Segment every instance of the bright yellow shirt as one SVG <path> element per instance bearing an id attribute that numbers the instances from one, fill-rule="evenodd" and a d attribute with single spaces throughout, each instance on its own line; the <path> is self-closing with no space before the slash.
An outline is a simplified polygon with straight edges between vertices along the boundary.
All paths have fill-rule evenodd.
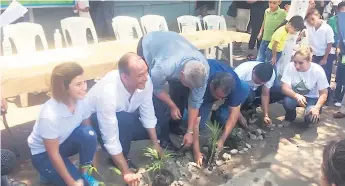
<path id="1" fill-rule="evenodd" d="M 268 47 L 272 50 L 273 43 L 274 41 L 278 42 L 277 46 L 276 51 L 279 52 L 283 51 L 285 43 L 287 39 L 288 33 L 286 30 L 285 26 L 286 25 L 282 26 L 276 30 L 272 36 L 272 38 L 270 42 Z"/>

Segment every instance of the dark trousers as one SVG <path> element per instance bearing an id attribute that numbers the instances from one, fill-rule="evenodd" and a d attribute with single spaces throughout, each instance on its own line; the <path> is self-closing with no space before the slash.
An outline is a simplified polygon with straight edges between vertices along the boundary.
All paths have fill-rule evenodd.
<path id="1" fill-rule="evenodd" d="M 336 76 L 336 81 L 337 85 L 335 91 L 335 99 L 337 102 L 341 102 L 343 98 L 345 91 L 345 64 L 339 63 L 338 64 Z"/>
<path id="2" fill-rule="evenodd" d="M 142 124 L 139 119 L 140 115 L 138 109 L 137 111 L 132 113 L 126 112 L 117 112 L 116 114 L 118 122 L 119 138 L 122 148 L 122 153 L 123 153 L 125 157 L 127 157 L 130 150 L 131 142 L 134 141 L 149 139 L 149 136 L 147 131 L 142 125 Z M 92 114 L 91 118 L 93 125 L 93 127 L 96 132 L 98 136 L 98 141 L 104 149 L 104 143 L 101 137 L 101 133 L 100 129 L 98 125 L 97 114 Z M 160 129 L 158 123 L 156 126 L 157 133 L 159 133 Z"/>
<path id="3" fill-rule="evenodd" d="M 262 85 L 255 90 L 256 91 L 250 90 L 249 93 L 248 97 L 244 103 L 241 107 L 242 110 L 247 110 L 251 108 L 260 106 L 261 104 L 261 99 L 262 89 Z M 270 88 L 270 97 L 269 104 L 274 103 L 284 99 L 285 96 L 284 95 L 282 92 L 281 85 L 276 83 Z"/>
<path id="4" fill-rule="evenodd" d="M 325 65 L 321 65 L 324 70 L 325 71 L 328 82 L 330 83 L 331 79 L 331 76 L 333 67 L 333 63 L 336 59 L 336 55 L 334 54 L 329 54 L 328 58 L 327 59 L 327 63 Z M 312 59 L 312 61 L 318 64 L 319 64 L 323 57 L 324 56 L 316 56 L 314 55 Z"/>
<path id="5" fill-rule="evenodd" d="M 179 127 L 181 122 L 181 120 L 174 121 L 176 120 L 171 119 L 170 112 L 170 108 L 169 110 L 168 105 L 163 102 L 154 96 L 153 102 L 157 119 L 157 122 L 160 126 L 164 126 L 161 131 L 160 140 L 170 140 L 169 136 L 170 130 L 170 126 L 171 128 L 175 127 Z M 182 85 L 183 84 L 179 81 L 168 81 L 169 87 L 169 93 L 171 98 L 179 109 L 182 116 L 184 114 L 184 110 L 187 108 L 189 93 L 189 88 Z"/>
<path id="6" fill-rule="evenodd" d="M 265 7 L 264 3 L 253 3 L 250 10 L 250 24 L 252 29 L 251 34 L 251 35 L 248 46 L 249 49 L 254 49 L 256 44 L 258 50 L 261 42 L 257 39 L 257 37 L 260 31 L 264 17 Z"/>
<path id="7" fill-rule="evenodd" d="M 59 147 L 59 151 L 61 156 L 70 175 L 76 180 L 81 179 L 81 175 L 79 171 L 68 158 L 69 157 L 79 153 L 80 166 L 91 165 L 96 150 L 97 140 L 96 142 L 97 136 L 95 132 L 91 126 L 81 125 L 75 129 L 72 133 Z M 55 169 L 52 164 L 47 153 L 48 152 L 44 152 L 39 154 L 33 155 L 31 156 L 33 166 L 36 168 L 40 175 L 55 185 L 62 186 L 67 185 Z"/>
<path id="8" fill-rule="evenodd" d="M 328 81 L 329 83 L 331 82 L 331 78 L 333 67 L 333 63 L 336 59 L 336 55 L 334 54 L 329 54 L 328 58 L 327 59 L 327 63 L 325 65 L 321 65 L 321 66 L 324 70 Z M 333 99 L 332 95 L 332 91 L 329 87 L 328 89 L 328 94 L 327 103 L 331 104 L 330 101 L 331 103 Z M 312 61 L 318 64 L 319 64 L 323 57 L 324 56 L 316 56 L 314 55 L 312 59 L 313 59 Z"/>
<path id="9" fill-rule="evenodd" d="M 114 38 L 114 33 L 112 27 L 112 19 L 114 16 L 114 1 L 110 1 L 106 0 L 108 1 L 91 1 L 89 2 L 90 6 L 90 15 L 94 24 L 98 37 L 103 38 L 101 39 L 106 39 L 110 40 Z"/>

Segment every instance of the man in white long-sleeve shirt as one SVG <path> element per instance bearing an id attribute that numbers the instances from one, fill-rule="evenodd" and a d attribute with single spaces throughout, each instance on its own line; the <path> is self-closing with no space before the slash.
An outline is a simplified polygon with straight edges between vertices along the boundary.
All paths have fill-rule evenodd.
<path id="1" fill-rule="evenodd" d="M 96 132 L 101 139 L 99 140 L 102 146 L 108 151 L 113 161 L 120 169 L 126 183 L 130 186 L 139 180 L 138 176 L 130 171 L 126 159 L 131 145 L 131 141 L 147 139 L 151 139 L 156 150 L 160 153 L 162 152 L 158 141 L 155 127 L 157 122 L 152 101 L 153 89 L 152 83 L 148 73 L 148 67 L 141 57 L 133 53 L 127 53 L 119 59 L 118 70 L 114 70 L 110 72 L 91 88 L 86 98 L 86 101 L 91 112 L 94 113 L 91 119 Z"/>

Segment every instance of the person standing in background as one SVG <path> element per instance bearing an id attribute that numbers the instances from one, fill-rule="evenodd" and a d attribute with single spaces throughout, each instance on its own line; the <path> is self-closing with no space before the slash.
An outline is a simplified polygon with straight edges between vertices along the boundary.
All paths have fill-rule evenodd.
<path id="1" fill-rule="evenodd" d="M 335 41 L 332 47 L 334 47 L 334 50 L 338 50 L 339 53 L 335 54 L 338 55 L 338 56 L 336 77 L 335 80 L 337 84 L 336 86 L 334 98 L 335 103 L 334 104 L 335 106 L 340 107 L 341 105 L 341 101 L 344 95 L 345 91 L 345 61 L 344 57 L 345 49 L 344 42 L 341 42 L 342 40 L 341 32 L 338 30 L 345 26 L 339 24 L 339 22 L 338 15 L 335 15 L 329 19 L 327 23 L 330 25 L 334 33 L 334 41 Z M 338 4 L 334 4 L 332 5 L 337 6 L 336 11 L 337 14 L 340 13 L 344 13 L 345 11 L 345 1 L 343 1 Z"/>
<path id="2" fill-rule="evenodd" d="M 114 16 L 114 9 L 115 1 L 111 1 L 102 0 L 98 1 L 91 1 L 89 2 L 90 8 L 90 14 L 94 24 L 97 34 L 101 41 L 102 40 L 112 40 L 114 37 L 114 35 L 112 27 L 112 19 Z"/>
<path id="3" fill-rule="evenodd" d="M 250 13 L 250 5 L 245 1 L 237 1 L 236 4 L 237 11 L 236 24 L 236 30 L 240 32 L 246 32 L 248 31 L 247 27 L 249 23 Z"/>
<path id="4" fill-rule="evenodd" d="M 259 50 L 258 49 L 257 61 L 264 62 L 266 58 L 266 50 L 268 46 L 272 36 L 277 27 L 285 20 L 287 14 L 284 10 L 279 7 L 281 0 L 270 0 L 269 3 L 269 8 L 265 10 L 264 19 L 259 33 L 258 38 L 261 42 Z"/>
<path id="5" fill-rule="evenodd" d="M 332 51 L 332 45 L 334 42 L 334 34 L 332 28 L 325 21 L 321 19 L 318 10 L 314 9 L 310 9 L 306 15 L 307 23 L 308 40 L 313 52 L 313 59 L 312 61 L 322 66 L 326 74 L 329 84 L 331 80 L 333 62 L 336 58 L 334 48 Z"/>
<path id="6" fill-rule="evenodd" d="M 87 0 L 77 0 L 76 3 L 75 8 L 74 6 L 74 11 L 75 13 L 79 13 L 79 17 L 91 18 L 89 10 L 89 1 Z"/>
<path id="7" fill-rule="evenodd" d="M 251 5 L 250 12 L 251 31 L 251 35 L 248 46 L 249 51 L 249 55 L 247 56 L 248 60 L 255 60 L 256 58 L 253 53 L 254 53 L 253 49 L 254 51 L 255 45 L 259 50 L 260 42 L 257 38 L 258 34 L 259 34 L 262 23 L 264 19 L 264 15 L 265 11 L 268 7 L 268 3 L 267 1 L 259 0 L 248 0 L 247 2 Z"/>
<path id="8" fill-rule="evenodd" d="M 293 54 L 294 48 L 295 48 L 298 37 L 299 34 L 288 34 L 287 40 L 283 51 L 280 60 L 278 60 L 277 65 L 277 75 L 279 79 L 283 74 L 285 68 L 287 64 L 291 63 L 291 58 Z M 286 22 L 292 18 L 294 16 L 300 16 L 304 19 L 306 14 L 308 10 L 308 9 L 315 8 L 315 4 L 314 0 L 293 0 L 289 3 L 291 4 L 286 4 L 284 5 L 285 9 L 288 8 L 288 13 L 286 18 L 285 21 Z"/>

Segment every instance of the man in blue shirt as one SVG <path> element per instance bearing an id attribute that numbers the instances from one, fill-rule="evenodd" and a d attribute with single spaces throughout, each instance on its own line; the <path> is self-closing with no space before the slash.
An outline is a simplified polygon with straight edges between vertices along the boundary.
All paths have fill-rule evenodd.
<path id="1" fill-rule="evenodd" d="M 249 85 L 245 82 L 240 80 L 238 76 L 230 66 L 224 63 L 220 62 L 216 60 L 209 59 L 208 62 L 210 68 L 210 72 L 209 77 L 207 88 L 203 98 L 204 98 L 202 105 L 201 105 L 199 114 L 201 118 L 200 121 L 200 129 L 204 129 L 213 105 L 217 100 L 224 100 L 224 104 L 220 107 L 227 107 L 227 109 L 219 109 L 215 112 L 227 112 L 220 114 L 219 123 L 224 126 L 223 134 L 220 137 L 217 144 L 218 149 L 222 149 L 225 141 L 235 126 L 238 120 L 240 114 L 240 110 L 241 106 L 246 100 L 250 90 Z M 194 138 L 194 157 L 197 164 L 202 164 L 202 155 L 200 151 L 198 138 Z M 200 131 L 196 130 L 194 136 L 200 136 L 196 134 Z"/>
<path id="2" fill-rule="evenodd" d="M 153 91 L 155 96 L 153 97 L 155 112 L 158 122 L 169 122 L 167 118 L 169 118 L 167 114 L 168 108 L 170 109 L 170 115 L 173 120 L 170 124 L 170 128 L 161 128 L 161 146 L 166 147 L 174 147 L 171 142 L 169 137 L 169 133 L 171 129 L 176 133 L 181 133 L 177 120 L 181 119 L 188 98 L 188 128 L 183 141 L 184 145 L 187 147 L 191 145 L 193 141 L 193 131 L 196 120 L 199 113 L 199 108 L 203 101 L 203 97 L 206 89 L 209 71 L 209 67 L 206 59 L 202 53 L 182 36 L 180 34 L 173 32 L 150 32 L 142 38 L 138 45 L 138 54 L 142 56 L 148 65 L 153 85 Z M 168 81 L 170 95 L 164 90 L 164 86 Z"/>

